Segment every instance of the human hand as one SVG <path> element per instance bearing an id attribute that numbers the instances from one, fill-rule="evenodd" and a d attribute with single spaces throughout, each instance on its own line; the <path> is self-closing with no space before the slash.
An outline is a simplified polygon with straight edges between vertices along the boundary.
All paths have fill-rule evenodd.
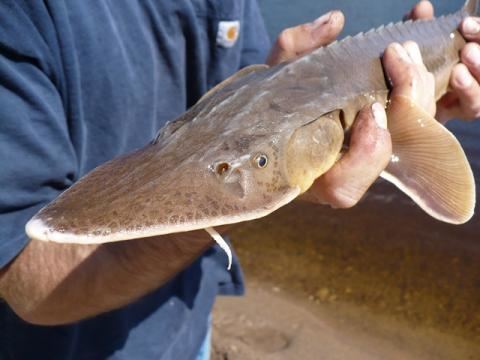
<path id="1" fill-rule="evenodd" d="M 391 155 L 391 142 L 387 127 L 385 110 L 379 103 L 372 107 L 363 109 L 358 116 L 352 129 L 349 149 L 342 158 L 330 170 L 314 183 L 311 189 L 302 197 L 306 200 L 323 203 L 327 203 L 334 207 L 349 207 L 358 202 L 368 188 L 375 180 L 388 163 Z M 343 28 L 344 22 L 344 15 L 338 11 L 333 11 L 324 15 L 311 23 L 301 25 L 284 30 L 277 39 L 267 61 L 270 66 L 287 61 L 309 52 L 319 47 L 324 46 L 333 41 Z"/>
<path id="2" fill-rule="evenodd" d="M 391 44 L 385 51 L 383 58 L 384 67 L 392 86 L 390 97 L 393 106 L 396 97 L 401 96 L 409 99 L 429 113 L 433 118 L 436 112 L 435 91 L 435 79 L 433 74 L 429 72 L 423 62 L 420 49 L 416 43 L 412 41 L 407 41 L 402 45 L 395 43 Z"/>
<path id="3" fill-rule="evenodd" d="M 456 65 L 452 71 L 450 82 L 450 91 L 441 98 L 437 104 L 437 113 L 436 117 L 440 122 L 444 123 L 453 118 L 467 120 L 472 120 L 480 117 L 480 22 L 480 18 L 471 17 L 464 20 L 460 26 L 460 31 L 468 42 L 461 51 L 461 63 Z M 409 15 L 413 19 L 430 19 L 434 17 L 434 8 L 430 1 L 422 0 L 413 8 Z"/>
<path id="4" fill-rule="evenodd" d="M 367 190 L 389 163 L 391 156 L 392 147 L 390 135 L 386 128 L 387 124 L 385 109 L 377 103 L 370 108 L 364 108 L 357 117 L 352 128 L 351 137 L 348 151 L 344 155 L 328 172 L 317 180 L 306 195 L 304 199 L 322 203 L 327 203 L 336 208 L 347 208 L 355 205 L 363 196 Z M 436 109 L 435 98 L 435 84 L 433 75 L 429 73 L 422 61 L 420 50 L 414 42 L 406 42 L 403 46 L 397 43 L 391 45 L 386 49 L 383 61 L 384 68 L 393 85 L 391 106 L 395 106 L 395 98 L 402 97 L 407 97 L 433 115 Z"/>
<path id="5" fill-rule="evenodd" d="M 283 30 L 277 38 L 271 50 L 266 63 L 271 66 L 290 60 L 328 44 L 334 41 L 343 28 L 344 24 L 344 15 L 339 11 L 332 11 L 309 23 L 307 23 Z"/>
<path id="6" fill-rule="evenodd" d="M 363 109 L 358 116 L 352 129 L 349 149 L 339 161 L 330 170 L 314 183 L 310 191 L 302 197 L 306 200 L 323 203 L 327 203 L 334 207 L 343 208 L 355 205 L 386 166 L 391 156 L 391 142 L 384 108 L 379 103 L 371 107 Z M 342 29 L 344 24 L 344 15 L 338 11 L 333 11 L 324 15 L 313 22 L 286 29 L 278 37 L 266 63 L 272 65 L 290 60 L 330 43 L 335 39 Z"/>

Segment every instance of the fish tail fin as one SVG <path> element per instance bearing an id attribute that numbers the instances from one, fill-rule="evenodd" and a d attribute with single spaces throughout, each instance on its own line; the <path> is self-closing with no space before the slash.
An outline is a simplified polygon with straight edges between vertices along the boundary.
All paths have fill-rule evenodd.
<path id="1" fill-rule="evenodd" d="M 394 184 L 429 214 L 439 220 L 454 224 L 461 224 L 466 222 L 473 216 L 475 205 L 475 183 L 472 171 L 464 152 L 455 136 L 429 114 L 406 97 L 395 95 L 388 110 L 389 130 L 392 137 L 393 152 L 392 159 L 382 177 Z"/>
<path id="2" fill-rule="evenodd" d="M 480 15 L 480 11 L 479 6 L 480 0 L 467 0 L 463 8 L 463 12 L 464 11 L 470 16 L 478 16 Z"/>

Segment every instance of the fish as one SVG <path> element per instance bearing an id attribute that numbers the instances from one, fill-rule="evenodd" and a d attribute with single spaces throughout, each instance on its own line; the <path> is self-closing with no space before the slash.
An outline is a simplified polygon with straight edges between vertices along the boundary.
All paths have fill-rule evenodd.
<path id="1" fill-rule="evenodd" d="M 214 227 L 248 221 L 263 217 L 286 205 L 308 190 L 316 180 L 332 167 L 341 155 L 347 133 L 351 128 L 360 109 L 376 101 L 389 107 L 391 87 L 383 69 L 381 57 L 389 43 L 412 40 L 418 43 L 428 70 L 435 75 L 437 99 L 447 92 L 451 70 L 460 61 L 459 52 L 466 42 L 456 29 L 466 16 L 478 14 L 478 0 L 468 0 L 460 11 L 431 20 L 422 20 L 394 23 L 339 41 L 277 66 L 255 65 L 243 69 L 209 91 L 189 110 L 164 126 L 153 140 L 142 148 L 114 159 L 93 170 L 39 211 L 26 225 L 26 232 L 30 238 L 61 243 L 97 244 L 205 229 L 221 244 Z M 407 98 L 395 99 L 395 109 L 389 109 L 396 121 L 388 121 L 393 145 L 392 159 L 382 176 L 394 184 L 430 215 L 439 220 L 453 224 L 465 224 L 473 215 L 476 201 L 475 182 L 467 157 L 454 135 L 424 110 Z"/>

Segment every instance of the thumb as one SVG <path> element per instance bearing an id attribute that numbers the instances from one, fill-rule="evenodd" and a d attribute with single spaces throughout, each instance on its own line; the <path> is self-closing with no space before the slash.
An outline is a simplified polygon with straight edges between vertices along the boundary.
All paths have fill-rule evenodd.
<path id="1" fill-rule="evenodd" d="M 300 25 L 283 30 L 278 37 L 267 60 L 267 64 L 274 65 L 294 58 L 305 53 L 330 43 L 336 38 L 343 28 L 344 24 L 344 15 L 339 11 L 332 11 L 320 17 L 313 22 Z"/>
<path id="2" fill-rule="evenodd" d="M 390 135 L 387 129 L 387 120 L 385 111 L 382 105 L 376 103 L 370 107 L 366 107 L 358 114 L 353 126 L 348 150 L 336 164 L 315 182 L 305 198 L 314 202 L 327 203 L 336 208 L 348 208 L 353 206 L 358 202 L 388 164 L 390 159 L 392 146 Z"/>

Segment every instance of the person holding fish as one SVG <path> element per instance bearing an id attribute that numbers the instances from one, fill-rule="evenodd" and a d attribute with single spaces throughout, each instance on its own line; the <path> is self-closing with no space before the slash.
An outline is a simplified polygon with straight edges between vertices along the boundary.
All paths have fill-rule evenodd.
<path id="1" fill-rule="evenodd" d="M 207 359 L 209 355 L 209 316 L 216 294 L 241 294 L 243 290 L 242 274 L 235 259 L 231 273 L 226 270 L 222 255 L 203 230 L 114 243 L 85 245 L 44 242 L 26 237 L 23 228 L 29 218 L 94 167 L 151 141 L 157 129 L 189 108 L 211 87 L 245 66 L 261 62 L 268 56 L 268 39 L 255 1 L 134 2 L 73 2 L 68 9 L 63 2 L 8 1 L 0 4 L 0 162 L 2 166 L 0 204 L 0 298 L 0 355 L 1 359 Z M 480 19 L 470 17 L 461 22 L 460 31 L 469 42 L 462 50 L 461 63 L 455 66 L 450 77 L 450 91 L 435 104 L 433 78 L 424 66 L 419 49 L 414 43 L 394 44 L 385 51 L 384 67 L 393 85 L 392 95 L 406 96 L 443 122 L 453 118 L 473 119 L 480 115 Z M 391 139 L 384 107 L 376 103 L 364 108 L 357 116 L 351 131 L 348 149 L 334 166 L 316 181 L 306 197 L 338 208 L 353 207 L 384 169 L 391 158 Z M 278 38 L 266 61 L 270 65 L 279 64 L 332 42 L 344 26 L 341 12 L 332 12 L 313 22 L 285 30 Z M 424 20 L 434 17 L 431 2 L 422 1 L 412 10 L 411 17 Z M 107 185 L 98 183 L 98 192 Z M 109 191 L 119 191 L 113 183 Z M 417 88 L 428 89 L 419 94 Z"/>

